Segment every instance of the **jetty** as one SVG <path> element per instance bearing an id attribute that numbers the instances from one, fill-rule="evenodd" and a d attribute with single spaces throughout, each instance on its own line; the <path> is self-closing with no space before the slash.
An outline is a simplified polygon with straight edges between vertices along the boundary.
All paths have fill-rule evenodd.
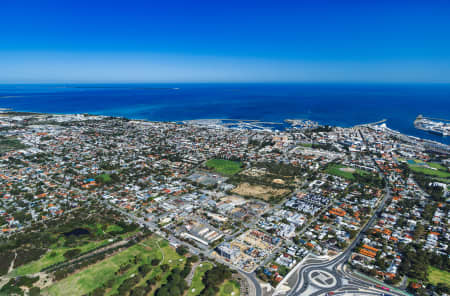
<path id="1" fill-rule="evenodd" d="M 382 120 L 375 122 L 363 124 L 355 125 L 354 128 L 361 127 L 365 127 L 375 125 L 381 124 L 387 122 L 387 119 L 382 119 Z"/>

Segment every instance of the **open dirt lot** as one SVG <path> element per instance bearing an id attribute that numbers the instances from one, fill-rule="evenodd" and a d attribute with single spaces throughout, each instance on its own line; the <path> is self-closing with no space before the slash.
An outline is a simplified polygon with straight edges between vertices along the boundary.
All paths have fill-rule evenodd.
<path id="1" fill-rule="evenodd" d="M 282 196 L 290 192 L 288 189 L 278 189 L 267 186 L 259 185 L 254 185 L 247 183 L 240 183 L 236 188 L 232 190 L 232 192 L 242 196 L 246 196 L 253 197 L 265 200 L 267 201 L 268 200 L 272 197 L 277 197 Z"/>

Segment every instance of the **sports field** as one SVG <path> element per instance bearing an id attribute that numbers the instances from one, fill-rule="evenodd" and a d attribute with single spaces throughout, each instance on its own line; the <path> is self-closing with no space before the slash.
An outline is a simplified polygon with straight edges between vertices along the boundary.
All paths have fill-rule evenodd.
<path id="1" fill-rule="evenodd" d="M 429 272 L 428 279 L 433 285 L 437 285 L 438 283 L 442 283 L 448 285 L 450 285 L 450 273 L 444 270 L 441 270 L 430 266 L 429 268 Z"/>
<path id="2" fill-rule="evenodd" d="M 366 175 L 370 174 L 368 172 L 358 169 L 347 167 L 343 165 L 334 164 L 329 166 L 326 170 L 327 173 L 330 174 L 345 178 L 347 179 L 354 180 L 355 178 L 354 174 Z"/>
<path id="3" fill-rule="evenodd" d="M 414 172 L 420 173 L 431 176 L 445 179 L 450 178 L 450 173 L 447 168 L 442 165 L 438 163 L 431 162 L 427 163 L 422 162 L 424 161 L 414 160 L 408 160 L 407 162 L 410 169 Z"/>
<path id="4" fill-rule="evenodd" d="M 242 167 L 241 169 L 242 163 L 240 162 L 227 160 L 219 159 L 211 159 L 206 162 L 206 166 L 211 169 L 212 169 L 218 173 L 229 176 L 239 173 L 242 169 Z"/>

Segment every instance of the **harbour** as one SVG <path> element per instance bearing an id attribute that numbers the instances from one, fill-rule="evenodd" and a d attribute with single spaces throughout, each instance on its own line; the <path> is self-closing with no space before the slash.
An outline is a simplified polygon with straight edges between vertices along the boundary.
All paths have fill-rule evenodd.
<path id="1" fill-rule="evenodd" d="M 433 118 L 425 117 L 422 115 L 418 115 L 415 121 L 414 122 L 414 126 L 418 129 L 434 134 L 441 136 L 446 136 L 450 135 L 450 120 L 444 119 Z"/>

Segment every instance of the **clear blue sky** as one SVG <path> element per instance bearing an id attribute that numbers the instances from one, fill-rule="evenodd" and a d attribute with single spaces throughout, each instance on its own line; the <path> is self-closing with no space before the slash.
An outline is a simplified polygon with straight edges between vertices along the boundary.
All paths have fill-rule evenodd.
<path id="1" fill-rule="evenodd" d="M 174 1 L 170 0 L 147 1 L 123 0 L 0 0 L 0 83 L 83 82 L 159 82 L 274 81 L 419 82 L 450 82 L 450 1 L 433 0 L 347 1 L 299 0 L 295 1 L 197 0 Z"/>

